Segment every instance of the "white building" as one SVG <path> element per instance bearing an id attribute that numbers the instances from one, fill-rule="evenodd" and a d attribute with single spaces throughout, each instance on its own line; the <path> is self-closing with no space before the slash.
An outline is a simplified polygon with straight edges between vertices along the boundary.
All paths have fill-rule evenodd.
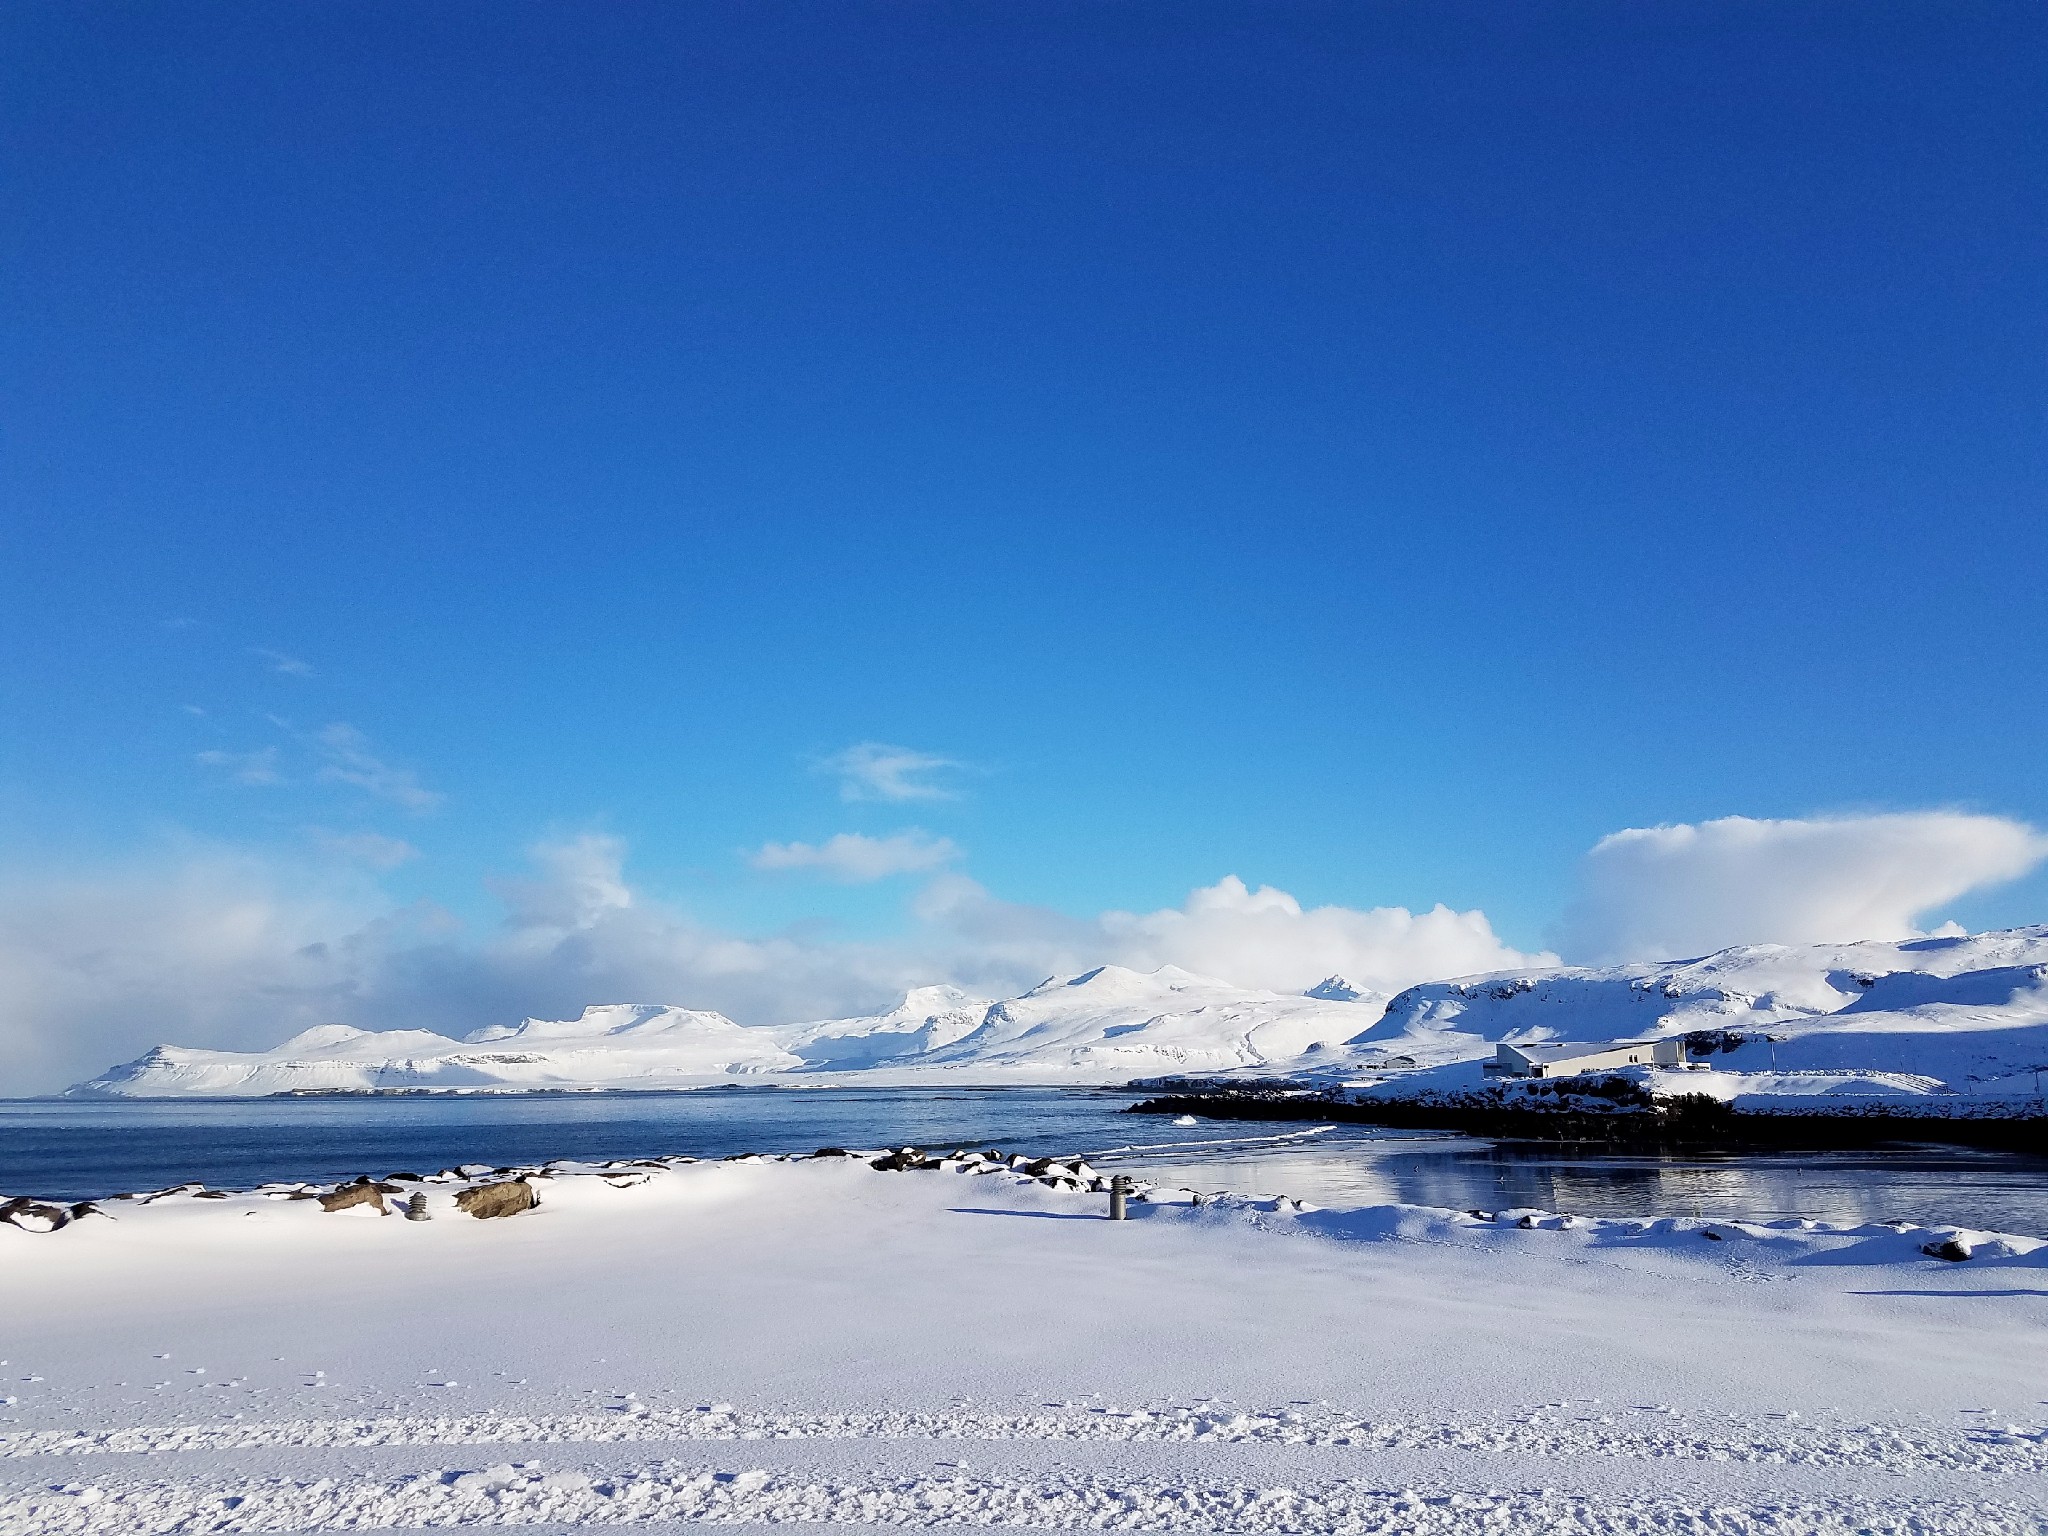
<path id="1" fill-rule="evenodd" d="M 1687 1060 L 1683 1038 L 1675 1036 L 1651 1041 L 1569 1042 L 1536 1042 L 1498 1045 L 1495 1058 L 1485 1066 L 1487 1074 L 1531 1078 L 1553 1078 L 1641 1065 L 1686 1069 L 1694 1065 Z"/>

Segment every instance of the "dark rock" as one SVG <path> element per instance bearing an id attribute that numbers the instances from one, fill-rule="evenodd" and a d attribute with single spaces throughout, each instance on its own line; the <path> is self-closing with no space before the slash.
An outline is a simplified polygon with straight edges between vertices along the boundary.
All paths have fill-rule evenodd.
<path id="1" fill-rule="evenodd" d="M 917 1148 L 905 1148 L 884 1155 L 872 1161 L 869 1166 L 878 1171 L 892 1171 L 925 1170 L 937 1168 L 939 1164 L 936 1160 L 925 1157 Z"/>
<path id="2" fill-rule="evenodd" d="M 1925 1255 L 1952 1262 L 1968 1261 L 1972 1256 L 1972 1248 L 1959 1238 L 1952 1237 L 1938 1242 L 1932 1242 L 1922 1245 L 1921 1252 Z"/>
<path id="3" fill-rule="evenodd" d="M 323 1210 L 330 1213 L 365 1205 L 372 1207 L 379 1215 L 389 1214 L 383 1199 L 384 1187 L 365 1179 L 357 1182 L 341 1186 L 328 1194 L 317 1196 Z"/>
<path id="4" fill-rule="evenodd" d="M 23 1197 L 17 1197 L 0 1204 L 0 1219 L 23 1230 L 40 1233 L 54 1231 L 68 1224 L 72 1214 L 68 1208 Z"/>
<path id="5" fill-rule="evenodd" d="M 539 1203 L 533 1187 L 523 1179 L 480 1185 L 457 1192 L 454 1199 L 459 1209 L 480 1219 L 512 1216 L 533 1208 Z"/>
<path id="6" fill-rule="evenodd" d="M 822 1147 L 810 1154 L 811 1158 L 845 1158 L 852 1155 L 845 1149 L 836 1147 Z"/>

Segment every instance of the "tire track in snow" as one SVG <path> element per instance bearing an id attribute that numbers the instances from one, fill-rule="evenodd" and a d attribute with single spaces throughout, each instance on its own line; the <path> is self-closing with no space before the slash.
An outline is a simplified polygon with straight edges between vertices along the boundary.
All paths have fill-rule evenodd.
<path id="1" fill-rule="evenodd" d="M 1024 1481 L 961 1476 L 825 1481 L 659 1465 L 596 1479 L 580 1473 L 543 1474 L 503 1464 L 486 1469 L 423 1474 L 392 1480 L 267 1480 L 207 1485 L 155 1482 L 110 1489 L 75 1484 L 0 1502 L 0 1530 L 52 1536 L 124 1536 L 144 1530 L 167 1536 L 340 1528 L 665 1522 L 878 1525 L 912 1528 L 1008 1526 L 1047 1530 L 1231 1531 L 1254 1536 L 1421 1536 L 1478 1532 L 1506 1536 L 1848 1536 L 2040 1536 L 2039 1514 L 2007 1502 L 1778 1498 L 1744 1504 L 1657 1499 L 1598 1500 L 1541 1490 L 1436 1491 L 1377 1487 L 1357 1481 L 1290 1487 L 1071 1477 Z"/>
<path id="2" fill-rule="evenodd" d="M 2048 1427 L 1993 1424 L 1956 1430 L 1778 1419 L 1704 1421 L 1646 1409 L 1647 1422 L 1623 1423 L 1614 1412 L 1542 1411 L 1511 1419 L 1410 1423 L 1285 1410 L 1251 1413 L 1191 1409 L 1003 1414 L 886 1412 L 811 1414 L 737 1412 L 723 1405 L 677 1411 L 630 1403 L 619 1411 L 560 1415 L 498 1415 L 224 1422 L 83 1432 L 43 1429 L 0 1436 L 0 1458 L 227 1452 L 282 1447 L 328 1448 L 499 1444 L 598 1445 L 683 1440 L 1085 1441 L 1142 1444 L 1237 1444 L 1347 1447 L 1361 1451 L 1407 1451 L 1878 1468 L 1892 1472 L 1937 1471 L 2023 1477 L 2048 1474 Z"/>

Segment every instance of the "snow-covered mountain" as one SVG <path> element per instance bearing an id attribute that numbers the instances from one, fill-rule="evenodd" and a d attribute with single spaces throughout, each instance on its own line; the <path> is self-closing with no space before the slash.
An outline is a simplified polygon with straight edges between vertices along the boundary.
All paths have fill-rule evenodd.
<path id="1" fill-rule="evenodd" d="M 949 1045 L 979 1027 L 992 1002 L 947 985 L 912 988 L 901 1004 L 880 1014 L 772 1027 L 767 1030 L 808 1069 L 824 1071 L 855 1070 L 918 1056 Z"/>
<path id="2" fill-rule="evenodd" d="M 1793 1091 L 1792 1078 L 1835 1073 L 1923 1078 L 1958 1091 L 2034 1090 L 2032 1073 L 2048 1069 L 2048 925 L 1965 936 L 1807 946 L 1742 946 L 1691 960 L 1652 965 L 1514 971 L 1419 985 L 1394 996 L 1380 1020 L 1347 1043 L 1360 1063 L 1399 1058 L 1426 1066 L 1487 1056 L 1497 1043 L 1549 1040 L 1598 1041 L 1712 1032 L 1717 1049 L 1705 1059 L 1719 1071 L 1787 1078 L 1774 1091 Z"/>
<path id="3" fill-rule="evenodd" d="M 742 1026 L 717 1013 L 654 1005 L 594 1005 L 573 1021 L 536 1020 L 481 1029 L 461 1041 L 419 1030 L 370 1032 L 333 1024 L 309 1030 L 269 1051 L 239 1052 L 163 1046 L 70 1090 L 80 1096 L 193 1096 L 416 1089 L 686 1088 L 783 1075 L 884 1071 L 914 1080 L 1116 1083 L 1144 1073 L 1283 1066 L 1315 1048 L 1329 1049 L 1376 1016 L 1377 1000 L 1279 994 L 1241 988 L 1169 967 L 1151 974 L 1104 966 L 1074 978 L 1050 980 L 1018 998 L 995 1003 L 943 985 L 913 989 L 898 1006 L 874 1015 L 772 1026 Z"/>
<path id="4" fill-rule="evenodd" d="M 1147 973 L 1105 965 L 1072 978 L 1052 978 L 1017 998 L 991 1005 L 976 1030 L 923 1056 L 917 1064 L 938 1069 L 996 1069 L 1011 1073 L 1040 1073 L 1114 1082 L 1153 1072 L 1212 1071 L 1292 1063 L 1314 1048 L 1334 1046 L 1354 1033 L 1362 1015 L 1360 1002 L 1249 990 L 1169 966 Z"/>
<path id="5" fill-rule="evenodd" d="M 1302 995 L 1256 991 L 1169 967 L 1145 974 L 1112 965 L 1045 982 L 1018 997 L 992 1002 L 944 985 L 914 989 L 899 1005 L 871 1016 L 748 1027 L 714 1013 L 653 1005 L 592 1006 L 576 1019 L 480 1029 L 461 1042 L 416 1029 L 372 1033 L 333 1024 L 308 1031 L 269 1051 L 245 1053 L 162 1046 L 71 1090 L 85 1096 L 255 1095 L 303 1090 L 680 1088 L 857 1073 L 869 1081 L 1121 1083 L 1144 1077 L 1225 1073 L 1316 1076 L 1474 1064 L 1502 1041 L 1630 1039 L 1699 1032 L 1714 1045 L 1715 1091 L 1752 1093 L 1915 1092 L 2034 1092 L 2034 1071 L 2048 1072 L 2048 926 L 1969 936 L 1795 947 L 1749 946 L 1669 964 L 1508 971 L 1411 987 L 1386 1003 L 1334 976 Z"/>
<path id="6" fill-rule="evenodd" d="M 370 1032 L 335 1024 L 312 1028 L 268 1051 L 243 1053 L 163 1045 L 70 1091 L 80 1095 L 155 1096 L 253 1096 L 300 1091 L 357 1091 L 435 1088 L 687 1087 L 802 1066 L 802 1059 L 784 1050 L 769 1031 L 745 1028 L 719 1014 L 652 1005 L 608 1005 L 589 1008 L 575 1021 L 532 1020 L 478 1030 L 462 1042 L 421 1030 Z"/>

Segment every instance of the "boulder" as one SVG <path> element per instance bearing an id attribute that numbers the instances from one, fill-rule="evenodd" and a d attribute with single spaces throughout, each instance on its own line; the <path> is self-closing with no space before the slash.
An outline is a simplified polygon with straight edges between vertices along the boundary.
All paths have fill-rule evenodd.
<path id="1" fill-rule="evenodd" d="M 1937 1242 L 1931 1242 L 1922 1246 L 1921 1251 L 1925 1255 L 1952 1262 L 1968 1261 L 1972 1256 L 1972 1249 L 1969 1244 L 1956 1236 Z"/>
<path id="2" fill-rule="evenodd" d="M 316 1197 L 325 1212 L 335 1212 L 365 1205 L 374 1209 L 379 1215 L 388 1214 L 388 1208 L 382 1199 L 387 1187 L 367 1179 L 340 1186 L 330 1193 Z"/>
<path id="3" fill-rule="evenodd" d="M 17 1196 L 0 1204 L 0 1219 L 23 1230 L 41 1233 L 55 1230 L 67 1224 L 72 1213 L 65 1207 Z"/>
<path id="4" fill-rule="evenodd" d="M 459 1209 L 479 1219 L 507 1217 L 532 1209 L 539 1203 L 535 1189 L 523 1179 L 478 1185 L 458 1192 L 454 1198 Z"/>
<path id="5" fill-rule="evenodd" d="M 871 1161 L 870 1167 L 878 1171 L 899 1171 L 937 1168 L 940 1164 L 935 1160 L 927 1157 L 916 1147 L 904 1147 Z"/>

